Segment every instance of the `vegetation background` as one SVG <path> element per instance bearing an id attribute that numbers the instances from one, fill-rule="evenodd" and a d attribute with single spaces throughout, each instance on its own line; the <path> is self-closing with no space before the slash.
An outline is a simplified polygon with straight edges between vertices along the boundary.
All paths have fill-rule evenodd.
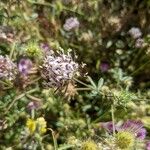
<path id="1" fill-rule="evenodd" d="M 150 46 L 150 0 L 50 0 L 1 0 L 0 3 L 0 115 L 0 149 L 5 150 L 27 149 L 36 150 L 65 150 L 69 149 L 82 150 L 117 150 L 122 149 L 135 150 L 150 150 Z M 45 58 L 50 54 L 46 51 L 56 53 L 55 59 L 64 54 L 71 59 L 69 64 L 74 63 L 78 64 L 78 72 L 67 81 L 61 82 L 54 86 L 45 84 L 52 80 L 47 78 L 47 70 L 42 70 L 43 64 L 47 63 Z M 146 131 L 144 139 L 140 140 L 135 137 L 136 132 L 133 137 L 125 135 L 119 144 L 119 131 L 115 129 L 115 124 L 121 124 L 128 120 L 140 121 L 143 127 Z M 2 59 L 7 56 L 17 66 L 18 70 L 15 74 L 10 61 Z M 5 70 L 16 79 L 11 80 L 5 75 Z M 110 132 L 110 127 L 103 127 L 109 122 L 114 130 Z M 50 76 L 54 81 L 58 75 Z M 25 75 L 23 69 L 28 72 Z M 138 128 L 132 126 L 132 129 Z"/>

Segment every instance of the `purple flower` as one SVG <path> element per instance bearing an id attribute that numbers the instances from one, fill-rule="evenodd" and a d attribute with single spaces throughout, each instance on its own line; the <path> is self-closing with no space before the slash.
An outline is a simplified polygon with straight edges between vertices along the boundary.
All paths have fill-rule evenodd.
<path id="1" fill-rule="evenodd" d="M 117 132 L 122 131 L 126 131 L 134 134 L 136 138 L 141 139 L 139 140 L 144 140 L 146 136 L 147 132 L 145 128 L 143 128 L 143 123 L 140 121 L 129 120 L 125 122 L 121 125 L 119 125 L 115 124 L 115 127 L 114 127 L 116 131 Z M 111 120 L 110 122 L 102 123 L 102 127 L 110 132 L 113 132 L 113 125 Z"/>
<path id="2" fill-rule="evenodd" d="M 18 64 L 18 68 L 19 72 L 23 75 L 25 75 L 29 74 L 30 71 L 32 67 L 32 61 L 30 59 L 26 58 L 22 58 L 19 62 Z"/>
<path id="3" fill-rule="evenodd" d="M 128 120 L 122 124 L 121 128 L 124 129 L 128 129 L 134 127 L 134 130 L 136 127 L 136 129 L 143 126 L 142 122 L 140 121 Z"/>
<path id="4" fill-rule="evenodd" d="M 50 47 L 47 43 L 41 43 L 40 46 L 43 51 L 45 55 L 50 54 L 52 54 L 52 51 Z"/>
<path id="5" fill-rule="evenodd" d="M 105 61 L 103 61 L 100 65 L 101 72 L 107 72 L 109 68 L 109 63 Z"/>
<path id="6" fill-rule="evenodd" d="M 150 150 L 150 142 L 149 140 L 146 144 L 146 150 Z"/>
<path id="7" fill-rule="evenodd" d="M 79 22 L 77 18 L 75 17 L 72 17 L 68 18 L 65 22 L 65 23 L 63 27 L 66 31 L 69 31 L 75 29 L 79 27 Z"/>
<path id="8" fill-rule="evenodd" d="M 141 30 L 139 28 L 133 27 L 129 30 L 128 34 L 129 33 L 130 34 L 132 38 L 136 39 L 141 37 L 142 35 Z"/>
<path id="9" fill-rule="evenodd" d="M 113 132 L 113 124 L 111 120 L 110 122 L 108 122 L 102 123 L 102 127 L 108 131 L 109 132 Z M 116 131 L 116 127 L 115 125 L 115 129 Z"/>
<path id="10" fill-rule="evenodd" d="M 137 138 L 142 139 L 140 140 L 144 140 L 146 136 L 147 132 L 145 128 L 141 128 L 138 132 L 137 134 Z"/>
<path id="11" fill-rule="evenodd" d="M 38 109 L 40 106 L 41 105 L 40 102 L 36 101 L 32 101 L 28 103 L 27 108 L 29 111 L 33 110 L 34 109 Z"/>
<path id="12" fill-rule="evenodd" d="M 40 46 L 44 51 L 49 51 L 50 48 L 48 44 L 46 43 L 41 43 Z"/>
<path id="13" fill-rule="evenodd" d="M 122 131 L 123 130 L 128 131 L 132 133 L 139 139 L 143 140 L 146 136 L 147 131 L 145 130 L 147 129 L 143 128 L 143 123 L 140 121 L 129 120 L 125 122 L 119 127 L 118 126 L 118 131 Z"/>

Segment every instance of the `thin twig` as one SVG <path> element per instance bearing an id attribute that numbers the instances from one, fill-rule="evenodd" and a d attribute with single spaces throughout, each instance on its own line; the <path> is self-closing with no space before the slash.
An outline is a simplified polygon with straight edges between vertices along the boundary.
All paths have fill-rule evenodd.
<path id="1" fill-rule="evenodd" d="M 50 128 L 47 128 L 51 131 L 54 144 L 54 150 L 58 150 L 57 142 L 54 135 L 54 131 Z"/>
<path id="2" fill-rule="evenodd" d="M 91 87 L 87 84 L 86 84 L 83 82 L 75 78 L 74 79 L 75 81 L 89 88 Z M 93 90 L 92 87 L 91 89 Z"/>
<path id="3" fill-rule="evenodd" d="M 10 55 L 9 56 L 11 60 L 13 57 L 14 52 L 16 45 L 16 43 L 14 42 L 11 48 Z"/>
<path id="4" fill-rule="evenodd" d="M 90 88 L 76 88 L 77 91 L 90 91 L 92 89 Z"/>
<path id="5" fill-rule="evenodd" d="M 150 63 L 150 61 L 147 62 L 141 66 L 136 70 L 132 73 L 129 75 L 132 76 L 136 73 L 142 69 L 143 69 L 143 67 L 149 63 Z"/>
<path id="6" fill-rule="evenodd" d="M 37 89 L 33 89 L 31 90 L 30 90 L 17 96 L 10 104 L 7 108 L 4 114 L 8 114 L 7 113 L 12 107 L 15 103 L 15 102 L 23 97 L 27 94 L 32 93 L 36 91 L 37 91 Z"/>
<path id="7" fill-rule="evenodd" d="M 26 98 L 27 97 L 32 100 L 37 101 L 41 101 L 41 99 L 33 96 L 29 94 L 26 94 Z"/>
<path id="8" fill-rule="evenodd" d="M 111 114 L 112 118 L 113 130 L 113 135 L 115 135 L 115 123 L 114 110 L 114 104 L 112 104 L 111 107 Z"/>
<path id="9" fill-rule="evenodd" d="M 7 108 L 5 112 L 5 114 L 9 111 L 16 101 L 20 99 L 25 96 L 25 93 L 24 93 L 20 95 L 15 98 L 10 104 Z"/>

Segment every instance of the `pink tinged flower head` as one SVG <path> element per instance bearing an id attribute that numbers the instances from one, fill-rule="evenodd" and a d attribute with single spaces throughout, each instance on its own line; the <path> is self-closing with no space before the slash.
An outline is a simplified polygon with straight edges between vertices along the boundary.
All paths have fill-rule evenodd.
<path id="1" fill-rule="evenodd" d="M 141 128 L 138 132 L 137 134 L 137 138 L 142 139 L 140 140 L 144 140 L 146 136 L 147 132 L 145 128 Z"/>
<path id="2" fill-rule="evenodd" d="M 125 131 L 132 133 L 137 139 L 144 140 L 146 136 L 147 132 L 145 128 L 143 127 L 143 123 L 140 121 L 129 120 L 125 122 L 121 125 L 117 124 L 119 125 L 115 124 L 114 127 L 116 131 L 116 132 Z M 111 120 L 110 122 L 102 123 L 102 127 L 108 131 L 108 132 L 112 133 L 113 131 L 113 124 Z"/>
<path id="3" fill-rule="evenodd" d="M 113 131 L 113 124 L 111 120 L 110 122 L 108 122 L 102 123 L 102 127 L 107 130 L 107 131 L 112 133 Z M 116 131 L 116 126 L 114 127 L 115 129 Z"/>
<path id="4" fill-rule="evenodd" d="M 46 43 L 41 43 L 40 46 L 44 53 L 46 55 L 50 53 L 51 53 L 52 50 L 51 50 L 50 46 Z"/>
<path id="5" fill-rule="evenodd" d="M 27 108 L 29 111 L 34 110 L 32 109 L 37 109 L 41 106 L 40 102 L 36 101 L 32 101 L 28 103 Z"/>
<path id="6" fill-rule="evenodd" d="M 146 144 L 146 150 L 150 150 L 150 142 L 149 140 Z"/>
<path id="7" fill-rule="evenodd" d="M 5 80 L 9 80 L 10 81 L 15 80 L 17 73 L 17 69 L 16 64 L 11 61 L 9 57 L 6 56 L 6 57 L 0 55 L 0 79 Z"/>
<path id="8" fill-rule="evenodd" d="M 27 75 L 30 71 L 32 67 L 32 61 L 30 59 L 26 58 L 22 58 L 19 62 L 18 64 L 18 68 L 19 72 L 23 75 Z"/>
<path id="9" fill-rule="evenodd" d="M 44 60 L 42 67 L 42 76 L 45 80 L 45 84 L 49 87 L 60 87 L 64 85 L 67 81 L 72 79 L 73 77 L 77 72 L 78 68 L 78 64 L 75 62 L 73 60 L 70 54 L 59 53 L 58 56 L 54 55 L 47 55 Z"/>
<path id="10" fill-rule="evenodd" d="M 66 19 L 65 23 L 63 27 L 66 31 L 68 31 L 78 28 L 80 23 L 79 22 L 77 18 L 75 17 L 71 17 L 67 19 Z"/>
<path id="11" fill-rule="evenodd" d="M 128 131 L 132 133 L 138 138 L 142 140 L 146 137 L 146 133 L 147 133 L 145 128 L 143 128 L 143 123 L 140 121 L 129 120 L 123 123 L 123 124 L 119 129 L 118 127 L 118 131 L 123 131 L 121 130 L 126 131 Z"/>
<path id="12" fill-rule="evenodd" d="M 129 31 L 128 33 L 130 34 L 132 38 L 137 39 L 141 37 L 142 35 L 142 33 L 140 29 L 136 27 L 132 27 Z"/>

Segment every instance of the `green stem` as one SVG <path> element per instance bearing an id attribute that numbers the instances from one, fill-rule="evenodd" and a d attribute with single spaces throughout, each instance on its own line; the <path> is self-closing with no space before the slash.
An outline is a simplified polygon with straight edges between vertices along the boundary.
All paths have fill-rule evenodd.
<path id="1" fill-rule="evenodd" d="M 41 77 L 39 77 L 35 79 L 27 83 L 29 84 L 27 85 L 35 83 L 41 79 Z"/>
<path id="2" fill-rule="evenodd" d="M 7 108 L 5 112 L 6 115 L 7 113 L 15 103 L 15 102 L 23 97 L 27 94 L 33 93 L 33 92 L 37 91 L 37 89 L 34 89 L 30 90 L 17 96 L 10 104 Z"/>
<path id="3" fill-rule="evenodd" d="M 111 107 L 111 114 L 112 118 L 113 130 L 113 135 L 115 135 L 115 123 L 114 110 L 114 104 L 112 104 Z"/>
<path id="4" fill-rule="evenodd" d="M 81 81 L 75 78 L 74 79 L 75 81 L 91 89 L 92 90 L 94 90 L 90 87 L 89 86 L 89 85 L 84 83 L 84 82 Z"/>
<path id="5" fill-rule="evenodd" d="M 74 145 L 66 145 L 64 146 L 57 149 L 59 150 L 66 150 L 74 147 Z"/>
<path id="6" fill-rule="evenodd" d="M 20 95 L 15 98 L 10 104 L 7 108 L 5 112 L 6 115 L 7 113 L 15 103 L 15 102 L 25 96 L 25 93 L 24 93 Z"/>
<path id="7" fill-rule="evenodd" d="M 139 57 L 142 52 L 143 54 L 143 49 L 140 49 L 136 55 L 132 60 L 130 64 L 131 65 L 132 64 L 133 66 L 136 61 L 137 58 L 138 60 L 138 56 Z"/>
<path id="8" fill-rule="evenodd" d="M 34 119 L 35 117 L 35 110 L 33 108 L 31 111 L 31 118 Z"/>
<path id="9" fill-rule="evenodd" d="M 40 102 L 41 100 L 41 99 L 33 96 L 29 94 L 26 94 L 26 98 L 27 97 L 32 100 Z"/>
<path id="10" fill-rule="evenodd" d="M 16 45 L 16 43 L 14 42 L 11 49 L 10 54 L 9 58 L 10 57 L 11 60 L 13 57 L 14 52 Z"/>
<path id="11" fill-rule="evenodd" d="M 141 66 L 136 70 L 132 73 L 129 75 L 132 76 L 136 73 L 142 69 L 143 69 L 143 67 L 149 63 L 150 63 L 150 61 L 147 62 Z"/>
<path id="12" fill-rule="evenodd" d="M 53 140 L 54 146 L 54 150 L 58 150 L 58 147 L 57 142 L 55 138 L 54 132 L 51 128 L 47 128 L 51 131 Z"/>
<path id="13" fill-rule="evenodd" d="M 77 91 L 90 91 L 92 89 L 90 88 L 76 88 Z"/>

